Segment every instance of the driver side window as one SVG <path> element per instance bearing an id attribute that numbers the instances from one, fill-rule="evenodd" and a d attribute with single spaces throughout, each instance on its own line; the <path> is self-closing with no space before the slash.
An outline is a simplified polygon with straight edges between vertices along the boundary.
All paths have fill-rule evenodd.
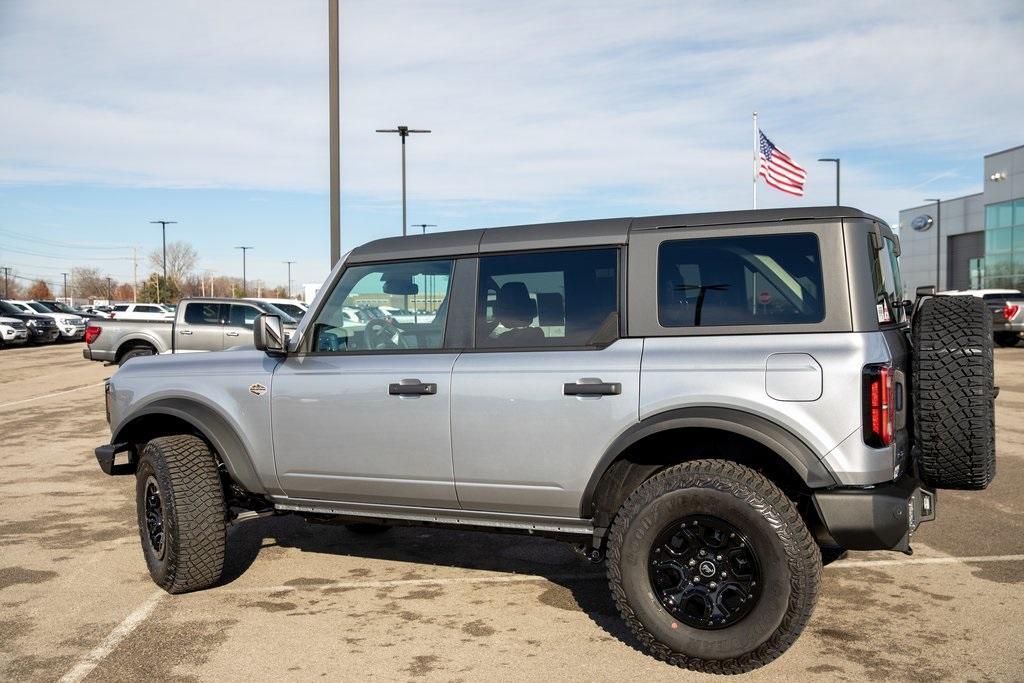
<path id="1" fill-rule="evenodd" d="M 452 260 L 434 260 L 347 267 L 312 327 L 312 352 L 325 353 L 392 351 L 442 348 L 448 304 L 449 285 L 453 267 Z"/>

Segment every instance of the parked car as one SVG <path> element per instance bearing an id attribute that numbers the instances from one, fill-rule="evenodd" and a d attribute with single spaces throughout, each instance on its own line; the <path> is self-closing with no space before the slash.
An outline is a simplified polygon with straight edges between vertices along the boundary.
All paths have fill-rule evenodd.
<path id="1" fill-rule="evenodd" d="M 31 343 L 49 343 L 54 341 L 61 335 L 56 322 L 52 317 L 40 315 L 33 312 L 28 312 L 23 308 L 17 306 L 5 300 L 0 300 L 0 315 L 22 321 L 25 325 L 27 333 L 27 341 Z"/>
<path id="2" fill-rule="evenodd" d="M 1021 334 L 1024 330 L 1024 295 L 1019 290 L 1011 289 L 975 289 L 973 290 L 950 290 L 939 293 L 943 295 L 971 296 L 982 299 L 992 315 L 992 322 L 994 342 L 1000 346 L 1007 347 L 1016 346 L 1021 338 Z"/>
<path id="3" fill-rule="evenodd" d="M 39 304 L 48 310 L 53 313 L 65 314 L 71 316 L 83 318 L 87 322 L 88 320 L 105 318 L 106 316 L 99 314 L 85 311 L 80 308 L 75 308 L 60 301 L 52 300 L 34 300 Z"/>
<path id="4" fill-rule="evenodd" d="M 377 308 L 398 323 L 428 323 L 433 320 L 434 314 L 387 306 L 381 306 Z"/>
<path id="5" fill-rule="evenodd" d="M 280 316 L 288 329 L 294 329 L 297 322 L 273 305 L 257 301 L 217 298 L 192 298 L 182 300 L 173 319 L 146 320 L 126 320 L 119 318 L 92 321 L 86 332 L 83 356 L 90 360 L 122 364 L 135 357 L 168 353 L 188 353 L 200 351 L 217 351 L 240 345 L 252 344 L 253 322 L 259 314 L 268 313 Z"/>
<path id="6" fill-rule="evenodd" d="M 55 323 L 58 330 L 60 339 L 67 341 L 77 341 L 83 339 L 87 324 L 85 319 L 75 313 L 56 312 L 35 300 L 6 300 L 10 304 L 19 308 L 25 312 L 51 318 Z"/>
<path id="7" fill-rule="evenodd" d="M 108 319 L 131 320 L 169 320 L 174 318 L 174 311 L 162 304 L 156 303 L 127 303 L 127 304 L 115 304 L 108 313 Z"/>
<path id="8" fill-rule="evenodd" d="M 792 645 L 810 618 L 821 583 L 821 550 L 911 550 L 912 534 L 936 514 L 936 488 L 984 489 L 994 477 L 994 397 L 990 316 L 981 301 L 967 297 L 923 297 L 910 330 L 898 270 L 899 240 L 882 220 L 851 208 L 824 207 L 603 220 L 383 239 L 356 248 L 337 266 L 295 333 L 287 336 L 277 315 L 261 315 L 254 323 L 254 350 L 143 359 L 118 369 L 105 388 L 112 440 L 95 451 L 103 472 L 135 474 L 138 523 L 145 560 L 154 582 L 173 594 L 216 586 L 225 563 L 227 525 L 268 514 L 292 513 L 353 524 L 361 531 L 401 524 L 497 529 L 570 540 L 594 562 L 605 561 L 613 600 L 639 646 L 671 664 L 714 673 L 739 673 L 767 664 Z M 393 296 L 415 296 L 420 276 L 432 276 L 442 303 L 430 323 L 394 323 L 376 317 L 359 330 L 347 326 L 346 310 L 371 286 Z"/>
<path id="9" fill-rule="evenodd" d="M 0 315 L 0 347 L 16 346 L 26 343 L 28 337 L 28 333 L 24 321 L 18 319 Z"/>
<path id="10" fill-rule="evenodd" d="M 308 307 L 305 303 L 294 299 L 268 298 L 249 297 L 245 300 L 259 301 L 273 305 L 296 320 L 300 320 L 307 311 Z"/>

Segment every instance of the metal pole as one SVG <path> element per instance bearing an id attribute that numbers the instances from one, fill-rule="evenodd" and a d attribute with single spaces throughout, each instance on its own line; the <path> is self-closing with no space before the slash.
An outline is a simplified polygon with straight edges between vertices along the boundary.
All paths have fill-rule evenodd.
<path id="1" fill-rule="evenodd" d="M 836 206 L 840 205 L 840 158 L 819 158 L 818 162 L 826 162 L 835 163 L 836 167 Z"/>
<path id="2" fill-rule="evenodd" d="M 67 272 L 62 273 L 63 279 L 63 290 L 64 302 L 66 305 L 70 305 L 69 302 L 67 284 Z"/>
<path id="3" fill-rule="evenodd" d="M 406 191 L 406 153 L 405 155 L 406 139 L 407 135 L 401 135 L 402 178 L 402 209 L 403 217 L 402 232 L 403 236 L 407 236 L 407 214 Z"/>
<path id="4" fill-rule="evenodd" d="M 3 267 L 4 273 L 4 297 L 9 299 L 9 282 L 8 278 L 10 269 L 9 267 Z"/>
<path id="5" fill-rule="evenodd" d="M 247 289 L 246 258 L 246 251 L 255 248 L 251 246 L 237 246 L 234 248 L 242 250 L 243 258 L 243 267 L 242 298 L 246 297 Z"/>
<path id="6" fill-rule="evenodd" d="M 330 256 L 332 268 L 340 259 L 340 200 L 340 101 L 339 52 L 339 7 L 338 0 L 328 0 L 329 44 L 329 127 L 330 161 Z"/>
<path id="7" fill-rule="evenodd" d="M 291 296 L 291 281 L 292 283 L 291 274 L 291 265 L 296 261 L 284 261 L 283 263 L 287 264 L 288 275 L 287 288 L 287 295 L 289 299 Z"/>
<path id="8" fill-rule="evenodd" d="M 162 228 L 163 258 L 163 277 L 165 289 L 167 284 L 166 251 L 166 224 L 175 224 L 178 222 L 176 221 L 156 220 L 154 221 L 150 221 L 151 224 L 161 224 Z M 158 297 L 158 302 L 160 301 L 160 297 Z"/>
<path id="9" fill-rule="evenodd" d="M 758 114 L 755 110 L 753 116 L 753 175 L 752 194 L 753 208 L 757 209 L 757 187 L 759 160 L 759 132 L 757 120 Z"/>
<path id="10" fill-rule="evenodd" d="M 108 277 L 106 278 L 107 284 L 108 303 L 112 303 L 111 284 L 111 279 L 112 278 Z"/>
<path id="11" fill-rule="evenodd" d="M 942 288 L 941 250 L 941 200 L 938 198 L 928 198 L 924 201 L 936 202 L 936 217 L 935 221 L 936 233 L 936 290 L 941 292 Z"/>

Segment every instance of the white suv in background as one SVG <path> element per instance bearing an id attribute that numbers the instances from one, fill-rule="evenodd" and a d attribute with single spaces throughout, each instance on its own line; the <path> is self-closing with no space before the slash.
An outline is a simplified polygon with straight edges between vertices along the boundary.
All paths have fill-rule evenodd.
<path id="1" fill-rule="evenodd" d="M 131 303 L 127 304 L 120 304 L 114 305 L 108 315 L 109 319 L 126 320 L 170 320 L 174 319 L 175 315 L 174 311 L 162 304 L 156 303 Z"/>
<path id="2" fill-rule="evenodd" d="M 281 298 L 247 297 L 246 300 L 257 301 L 271 304 L 286 313 L 297 321 L 301 319 L 308 310 L 308 306 L 303 302 L 295 299 Z"/>
<path id="3" fill-rule="evenodd" d="M 24 344 L 27 340 L 27 328 L 23 321 L 13 318 L 0 316 L 0 347 L 11 345 L 17 345 Z"/>
<path id="4" fill-rule="evenodd" d="M 60 333 L 60 338 L 64 340 L 78 340 L 83 339 L 87 323 L 83 317 L 62 312 L 56 312 L 34 300 L 23 301 L 15 300 L 8 300 L 8 303 L 28 313 L 48 317 L 54 320 Z"/>

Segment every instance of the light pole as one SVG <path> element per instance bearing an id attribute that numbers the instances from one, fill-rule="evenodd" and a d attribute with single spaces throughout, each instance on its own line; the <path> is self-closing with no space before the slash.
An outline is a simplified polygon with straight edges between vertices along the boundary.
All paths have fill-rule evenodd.
<path id="1" fill-rule="evenodd" d="M 426 276 L 424 284 L 425 285 L 424 300 L 424 309 L 427 310 L 430 304 L 429 302 L 432 295 L 432 276 Z M 424 235 L 428 227 L 437 227 L 437 224 L 412 224 L 412 227 L 420 227 Z M 418 320 L 415 313 L 414 312 L 414 321 Z"/>
<path id="2" fill-rule="evenodd" d="M 834 162 L 836 167 L 836 206 L 840 206 L 840 158 L 819 158 L 818 162 Z"/>
<path id="3" fill-rule="evenodd" d="M 340 259 L 340 200 L 340 117 L 339 46 L 339 0 L 328 0 L 329 89 L 330 201 L 330 251 L 331 269 Z"/>
<path id="4" fill-rule="evenodd" d="M 297 262 L 289 260 L 290 261 L 283 261 L 283 263 L 287 264 L 288 275 L 287 286 L 287 295 L 289 299 L 291 296 L 291 281 L 292 283 L 291 274 L 291 265 Z"/>
<path id="5" fill-rule="evenodd" d="M 422 231 L 422 234 L 425 234 L 426 230 L 426 228 L 431 227 L 437 227 L 437 225 L 435 224 L 412 224 L 411 228 L 412 227 L 421 227 Z"/>
<path id="6" fill-rule="evenodd" d="M 66 305 L 70 305 L 68 297 L 67 281 L 67 277 L 68 273 L 62 273 L 63 279 L 63 292 L 64 302 Z"/>
<path id="7" fill-rule="evenodd" d="M 176 224 L 178 221 L 155 220 L 157 221 L 150 221 L 151 224 L 161 224 L 162 228 L 163 258 L 163 280 L 166 288 L 167 279 L 166 260 L 166 224 Z"/>
<path id="8" fill-rule="evenodd" d="M 406 139 L 410 134 L 417 133 L 429 133 L 432 131 L 425 129 L 411 129 L 407 126 L 400 125 L 393 129 L 377 129 L 376 132 L 381 133 L 397 133 L 400 137 L 401 143 L 402 183 L 402 235 L 406 237 L 407 231 L 407 216 L 406 193 L 406 157 L 405 155 Z"/>
<path id="9" fill-rule="evenodd" d="M 246 251 L 255 248 L 251 246 L 237 246 L 234 248 L 242 250 L 243 259 L 242 298 L 246 296 Z"/>
<path id="10" fill-rule="evenodd" d="M 3 267 L 4 273 L 4 298 L 9 298 L 9 289 L 8 282 L 10 267 Z"/>
<path id="11" fill-rule="evenodd" d="M 937 198 L 926 198 L 925 201 L 934 202 L 936 206 L 936 216 L 935 220 L 936 234 L 936 290 L 940 292 L 942 288 L 941 281 L 941 263 L 940 259 L 941 247 L 941 200 Z"/>
<path id="12" fill-rule="evenodd" d="M 107 286 L 108 302 L 112 304 L 112 294 L 111 290 L 112 286 L 112 281 L 110 277 L 106 277 Z"/>

